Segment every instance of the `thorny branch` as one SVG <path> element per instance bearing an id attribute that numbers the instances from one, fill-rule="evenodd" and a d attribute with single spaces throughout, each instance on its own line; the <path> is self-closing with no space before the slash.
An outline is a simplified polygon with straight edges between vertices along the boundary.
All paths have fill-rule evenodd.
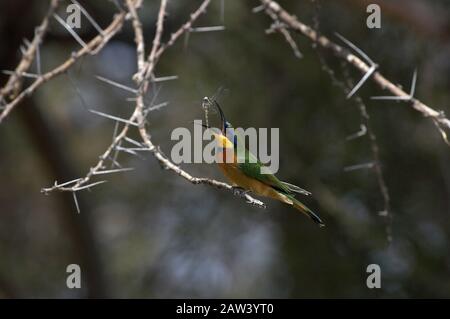
<path id="1" fill-rule="evenodd" d="M 38 51 L 38 48 L 42 41 L 47 31 L 49 23 L 50 18 L 53 14 L 59 4 L 59 0 L 52 0 L 49 8 L 42 22 L 35 30 L 35 34 L 33 40 L 32 40 L 18 65 L 14 72 L 10 76 L 6 84 L 0 91 L 0 101 L 4 101 L 6 96 L 10 95 L 11 98 L 14 98 L 20 89 L 21 83 L 21 79 L 24 73 L 28 71 L 33 62 L 36 55 Z M 0 118 L 0 122 L 3 117 L 2 115 Z"/>
<path id="2" fill-rule="evenodd" d="M 92 112 L 116 121 L 116 128 L 112 142 L 96 163 L 84 177 L 60 184 L 56 183 L 51 187 L 41 189 L 45 193 L 56 191 L 68 191 L 74 193 L 81 190 L 96 186 L 104 181 L 90 181 L 95 175 L 115 173 L 129 170 L 129 168 L 122 168 L 116 160 L 117 153 L 121 151 L 136 155 L 138 151 L 150 151 L 164 169 L 170 170 L 193 184 L 206 184 L 222 189 L 226 189 L 246 199 L 249 203 L 263 208 L 265 204 L 244 193 L 240 193 L 231 185 L 210 179 L 194 177 L 170 161 L 151 139 L 145 120 L 148 113 L 155 108 L 152 104 L 146 108 L 144 98 L 150 85 L 154 85 L 157 81 L 154 75 L 155 68 L 163 53 L 182 36 L 196 31 L 193 25 L 206 10 L 212 0 L 204 0 L 183 25 L 171 35 L 166 43 L 161 42 L 164 31 L 164 18 L 167 13 L 167 0 L 161 0 L 156 26 L 156 30 L 149 56 L 145 59 L 144 34 L 137 10 L 142 4 L 142 0 L 126 0 L 126 7 L 116 14 L 109 26 L 88 42 L 81 42 L 82 48 L 72 54 L 71 57 L 55 68 L 45 73 L 32 74 L 27 73 L 35 56 L 39 60 L 39 47 L 48 27 L 49 19 L 53 16 L 61 23 L 54 14 L 59 2 L 58 0 L 51 0 L 49 9 L 41 24 L 36 30 L 35 35 L 19 64 L 0 93 L 0 103 L 4 104 L 0 117 L 0 124 L 22 100 L 36 91 L 40 86 L 68 70 L 82 57 L 88 54 L 95 55 L 121 30 L 126 20 L 131 20 L 135 36 L 137 63 L 137 71 L 133 77 L 138 89 L 126 88 L 136 94 L 134 110 L 128 119 L 122 119 L 92 110 Z M 260 0 L 262 4 L 258 11 L 264 10 L 274 22 L 268 32 L 280 32 L 295 52 L 296 56 L 302 56 L 288 30 L 293 30 L 307 37 L 315 44 L 331 52 L 336 56 L 363 73 L 364 77 L 352 91 L 352 94 L 369 78 L 383 89 L 389 91 L 400 99 L 408 102 L 415 110 L 432 119 L 446 140 L 445 129 L 450 129 L 450 121 L 444 116 L 443 112 L 437 111 L 421 102 L 384 77 L 380 72 L 376 72 L 373 63 L 365 62 L 345 48 L 331 41 L 284 10 L 277 2 L 270 0 Z M 135 141 L 127 136 L 133 126 L 137 126 L 142 142 Z M 25 76 L 33 78 L 34 82 L 20 92 L 21 80 Z M 224 30 L 220 27 L 196 28 L 204 31 L 213 31 Z M 133 148 L 122 146 L 126 142 L 133 144 Z M 108 159 L 112 163 L 110 169 L 106 169 Z M 75 39 L 79 37 L 70 30 Z"/>
<path id="3" fill-rule="evenodd" d="M 438 128 L 442 136 L 448 145 L 447 135 L 444 130 L 450 130 L 450 120 L 446 117 L 442 111 L 435 110 L 417 99 L 411 96 L 401 88 L 390 81 L 379 72 L 374 70 L 373 66 L 365 62 L 360 58 L 353 54 L 347 49 L 337 44 L 326 37 L 318 34 L 316 30 L 298 20 L 296 17 L 285 10 L 276 2 L 271 0 L 260 0 L 265 12 L 272 20 L 281 22 L 286 26 L 306 37 L 321 47 L 331 52 L 337 57 L 345 61 L 357 69 L 365 75 L 370 74 L 370 79 L 378 85 L 381 89 L 386 90 L 401 100 L 407 101 L 411 107 L 422 114 L 423 116 L 431 118 Z"/>
<path id="4" fill-rule="evenodd" d="M 104 30 L 103 34 L 99 34 L 79 50 L 71 54 L 71 57 L 55 68 L 41 75 L 38 75 L 33 83 L 7 103 L 0 115 L 0 124 L 8 115 L 23 99 L 32 94 L 42 85 L 57 76 L 65 72 L 77 62 L 82 57 L 88 54 L 95 55 L 106 45 L 113 36 L 121 30 L 127 13 L 125 12 L 121 12 L 115 16 L 110 25 Z"/>
<path id="5" fill-rule="evenodd" d="M 205 12 L 211 0 L 204 0 L 197 10 L 190 15 L 190 19 L 171 35 L 170 40 L 163 45 L 161 41 L 164 29 L 163 24 L 166 13 L 167 0 L 162 0 L 158 15 L 156 31 L 151 50 L 146 61 L 145 56 L 144 36 L 141 23 L 137 11 L 141 4 L 142 0 L 126 0 L 128 15 L 131 19 L 135 37 L 137 62 L 138 70 L 133 78 L 138 86 L 138 90 L 126 88 L 136 94 L 136 106 L 129 119 L 121 119 L 104 113 L 93 111 L 97 114 L 125 124 L 122 129 L 115 133 L 112 143 L 100 157 L 99 161 L 89 171 L 85 177 L 60 184 L 56 183 L 51 187 L 42 189 L 42 192 L 47 194 L 56 191 L 66 191 L 74 193 L 80 190 L 91 188 L 106 181 L 90 182 L 95 175 L 121 172 L 131 170 L 127 168 L 121 168 L 105 170 L 108 159 L 112 161 L 114 166 L 119 166 L 113 155 L 113 151 L 125 151 L 135 155 L 137 151 L 150 151 L 158 161 L 163 169 L 169 170 L 184 178 L 193 184 L 204 184 L 231 191 L 236 195 L 243 198 L 251 205 L 264 208 L 265 204 L 244 192 L 240 192 L 234 187 L 225 183 L 211 179 L 194 177 L 170 161 L 162 152 L 158 146 L 153 143 L 145 123 L 146 113 L 144 98 L 148 90 L 150 84 L 154 84 L 156 80 L 153 75 L 158 61 L 167 48 L 171 46 L 184 34 L 191 31 L 193 24 L 201 14 Z M 138 127 L 142 142 L 135 141 L 126 136 L 133 125 Z M 125 148 L 120 146 L 124 141 L 133 144 L 135 148 Z M 118 84 L 109 82 L 113 85 L 118 86 Z M 76 204 L 78 212 L 80 207 Z M 77 198 L 74 196 L 75 204 Z"/>

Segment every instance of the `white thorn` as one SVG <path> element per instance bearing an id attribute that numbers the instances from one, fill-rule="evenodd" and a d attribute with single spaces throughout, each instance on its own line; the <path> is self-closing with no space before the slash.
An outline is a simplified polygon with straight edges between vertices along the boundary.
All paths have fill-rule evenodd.
<path id="1" fill-rule="evenodd" d="M 374 167 L 375 166 L 375 162 L 370 162 L 368 163 L 358 164 L 350 166 L 344 167 L 344 171 L 347 172 L 360 169 L 369 169 Z"/>
<path id="2" fill-rule="evenodd" d="M 59 188 L 62 187 L 66 186 L 70 184 L 75 183 L 81 180 L 82 180 L 82 178 L 78 178 L 67 182 L 65 182 L 61 184 L 57 184 L 56 180 L 54 186 Z"/>
<path id="3" fill-rule="evenodd" d="M 31 78 L 39 78 L 39 76 L 40 75 L 31 73 L 23 72 L 18 72 L 6 70 L 2 70 L 2 73 L 9 75 L 18 74 L 21 76 Z"/>
<path id="4" fill-rule="evenodd" d="M 76 208 L 78 214 L 80 214 L 80 210 L 77 198 L 76 193 L 74 190 L 72 193 Z"/>
<path id="5" fill-rule="evenodd" d="M 355 51 L 367 61 L 371 66 L 375 65 L 375 64 L 366 53 L 359 48 L 354 44 L 343 36 L 336 32 L 335 33 L 337 37 L 338 37 L 351 48 Z"/>
<path id="6" fill-rule="evenodd" d="M 216 26 L 200 27 L 192 28 L 188 31 L 193 32 L 210 32 L 221 31 L 225 30 L 225 26 L 221 25 L 222 26 Z"/>
<path id="7" fill-rule="evenodd" d="M 97 79 L 104 82 L 116 87 L 120 88 L 127 91 L 131 92 L 135 94 L 139 91 L 138 90 L 124 85 L 108 79 L 101 76 L 96 76 Z"/>
<path id="8" fill-rule="evenodd" d="M 414 71 L 411 85 L 410 92 L 410 98 L 413 98 L 414 96 L 416 86 L 417 76 L 417 69 L 414 70 L 416 71 Z"/>
<path id="9" fill-rule="evenodd" d="M 96 114 L 100 116 L 105 117 L 111 119 L 115 121 L 123 122 L 129 124 L 129 125 L 138 126 L 138 123 L 133 122 L 126 119 L 125 119 L 107 114 L 102 112 L 97 111 L 92 109 L 88 109 L 89 112 Z"/>
<path id="10" fill-rule="evenodd" d="M 124 139 L 131 144 L 136 145 L 134 146 L 142 147 L 142 144 L 130 138 L 125 136 Z"/>
<path id="11" fill-rule="evenodd" d="M 106 182 L 104 179 L 103 181 L 101 181 L 89 184 L 90 185 L 81 186 L 73 189 L 73 191 L 77 191 L 90 188 L 97 185 L 102 184 Z"/>
<path id="12" fill-rule="evenodd" d="M 175 80 L 179 79 L 178 78 L 178 76 L 176 75 L 172 76 L 158 77 L 152 79 L 152 82 L 156 83 L 159 82 Z"/>
<path id="13" fill-rule="evenodd" d="M 56 20 L 71 34 L 74 38 L 83 48 L 87 48 L 87 46 L 86 44 L 71 27 L 60 17 L 55 13 L 53 15 Z"/>
<path id="14" fill-rule="evenodd" d="M 97 171 L 92 174 L 94 175 L 109 174 L 113 173 L 129 171 L 134 170 L 134 168 L 120 168 L 118 169 L 113 169 L 101 171 Z"/>
<path id="15" fill-rule="evenodd" d="M 351 91 L 347 96 L 347 99 L 350 99 L 357 91 L 367 80 L 373 73 L 376 69 L 376 65 L 372 65 L 371 67 L 366 73 L 363 77 L 358 83 Z"/>

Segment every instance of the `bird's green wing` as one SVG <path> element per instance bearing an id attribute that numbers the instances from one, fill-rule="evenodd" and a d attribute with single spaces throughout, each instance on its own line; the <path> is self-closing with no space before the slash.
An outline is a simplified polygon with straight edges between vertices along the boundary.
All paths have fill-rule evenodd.
<path id="1" fill-rule="evenodd" d="M 241 171 L 246 175 L 250 177 L 254 178 L 265 184 L 269 185 L 274 188 L 287 194 L 289 194 L 293 192 L 289 186 L 290 184 L 285 183 L 281 181 L 273 174 L 262 174 L 260 169 L 264 166 L 251 152 L 244 148 L 245 149 L 238 149 L 236 153 L 238 162 L 238 166 Z"/>

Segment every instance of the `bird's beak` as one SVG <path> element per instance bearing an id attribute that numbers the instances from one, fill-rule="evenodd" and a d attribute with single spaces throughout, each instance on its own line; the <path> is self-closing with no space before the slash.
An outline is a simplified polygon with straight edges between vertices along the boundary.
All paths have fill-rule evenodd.
<path id="1" fill-rule="evenodd" d="M 224 114 L 219 104 L 216 100 L 214 100 L 214 104 L 218 110 L 220 115 L 222 126 L 222 132 L 225 132 L 225 127 L 226 119 Z"/>

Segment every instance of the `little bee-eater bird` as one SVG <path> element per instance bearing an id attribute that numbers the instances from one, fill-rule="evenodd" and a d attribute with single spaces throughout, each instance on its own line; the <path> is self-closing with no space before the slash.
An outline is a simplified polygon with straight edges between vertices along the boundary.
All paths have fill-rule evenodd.
<path id="1" fill-rule="evenodd" d="M 242 143 L 238 143 L 239 137 L 235 134 L 231 124 L 227 121 L 221 108 L 217 101 L 213 100 L 210 104 L 214 104 L 220 113 L 221 121 L 221 133 L 213 133 L 215 139 L 218 145 L 216 154 L 220 159 L 218 164 L 220 169 L 233 185 L 260 196 L 269 197 L 275 199 L 292 206 L 309 217 L 320 226 L 325 226 L 320 217 L 294 197 L 297 194 L 310 195 L 311 193 L 299 187 L 286 182 L 281 181 L 273 174 L 262 174 L 260 169 L 264 166 Z"/>

